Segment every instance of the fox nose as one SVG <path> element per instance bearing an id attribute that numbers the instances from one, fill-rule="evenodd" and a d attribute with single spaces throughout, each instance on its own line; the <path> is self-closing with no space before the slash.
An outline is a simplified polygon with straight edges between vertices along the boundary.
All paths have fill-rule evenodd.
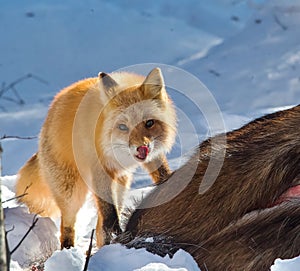
<path id="1" fill-rule="evenodd" d="M 137 158 L 142 159 L 140 160 L 145 160 L 149 152 L 149 147 L 145 145 L 141 145 L 143 146 L 139 146 L 137 149 L 138 155 L 137 153 Z"/>

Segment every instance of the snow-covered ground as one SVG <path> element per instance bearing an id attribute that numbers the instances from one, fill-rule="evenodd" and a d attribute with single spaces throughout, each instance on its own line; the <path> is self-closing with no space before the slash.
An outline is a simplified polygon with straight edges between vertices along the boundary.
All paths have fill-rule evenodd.
<path id="1" fill-rule="evenodd" d="M 37 136 L 43 122 L 49 103 L 57 91 L 73 82 L 86 77 L 96 76 L 99 71 L 109 72 L 140 63 L 161 63 L 178 67 L 194 75 L 207 86 L 221 111 L 227 130 L 237 128 L 255 117 L 299 103 L 300 97 L 300 0 L 216 0 L 208 1 L 190 0 L 132 1 L 76 0 L 12 1 L 0 0 L 0 53 L 0 135 Z M 109 245 L 96 253 L 90 261 L 89 270 L 199 270 L 191 256 L 183 251 L 176 253 L 173 259 L 166 258 L 162 259 L 143 250 L 128 250 L 118 245 Z M 176 144 L 169 156 L 173 169 L 179 166 L 181 154 L 212 132 L 204 108 L 192 106 L 189 99 L 170 89 L 171 94 L 179 112 L 179 133 Z M 45 270 L 82 270 L 90 234 L 95 222 L 95 213 L 92 201 L 88 200 L 78 216 L 76 249 L 56 253 L 46 262 Z M 14 197 L 13 186 L 16 172 L 37 149 L 37 140 L 6 139 L 1 141 L 4 150 L 2 174 L 8 176 L 2 179 L 2 200 Z M 35 234 L 28 235 L 28 245 L 19 248 L 12 258 L 25 268 L 27 261 L 38 261 L 47 256 L 46 251 L 57 248 L 57 221 L 39 218 Z M 35 219 L 12 201 L 5 203 L 7 231 L 15 227 L 8 235 L 12 249 Z M 297 258 L 289 261 L 276 261 L 271 271 L 299 270 L 300 264 Z M 136 189 L 149 183 L 144 175 L 138 174 L 133 187 Z M 12 270 L 18 270 L 17 263 L 13 261 Z M 193 129 L 186 124 L 188 119 Z"/>

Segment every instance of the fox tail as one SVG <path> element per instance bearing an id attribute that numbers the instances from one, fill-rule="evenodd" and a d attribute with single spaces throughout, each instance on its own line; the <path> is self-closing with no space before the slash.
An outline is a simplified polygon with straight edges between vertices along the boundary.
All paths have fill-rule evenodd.
<path id="1" fill-rule="evenodd" d="M 18 173 L 17 181 L 15 189 L 16 191 L 16 196 L 19 202 L 24 203 L 28 206 L 30 213 L 36 213 L 43 216 L 56 217 L 60 215 L 60 211 L 49 188 L 40 171 L 38 156 L 38 152 L 32 156 L 20 170 Z"/>

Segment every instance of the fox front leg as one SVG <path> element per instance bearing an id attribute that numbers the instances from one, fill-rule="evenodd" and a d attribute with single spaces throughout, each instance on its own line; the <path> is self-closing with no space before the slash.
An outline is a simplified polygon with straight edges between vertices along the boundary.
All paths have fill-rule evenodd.
<path id="1" fill-rule="evenodd" d="M 94 182 L 94 197 L 98 211 L 98 218 L 96 230 L 97 242 L 97 246 L 100 247 L 106 244 L 109 244 L 112 238 L 112 234 L 117 234 L 117 235 L 121 233 L 121 227 L 120 229 L 118 214 L 113 197 L 113 181 L 110 177 L 106 175 L 105 178 L 102 177 L 99 182 Z"/>
<path id="2" fill-rule="evenodd" d="M 97 196 L 96 203 L 97 201 L 98 213 L 98 218 L 96 230 L 97 244 L 98 247 L 102 247 L 104 245 L 109 244 L 112 238 L 112 234 L 116 234 L 117 235 L 121 233 L 121 229 L 119 223 L 119 221 L 116 208 L 113 204 L 109 203 L 102 199 L 98 197 Z"/>

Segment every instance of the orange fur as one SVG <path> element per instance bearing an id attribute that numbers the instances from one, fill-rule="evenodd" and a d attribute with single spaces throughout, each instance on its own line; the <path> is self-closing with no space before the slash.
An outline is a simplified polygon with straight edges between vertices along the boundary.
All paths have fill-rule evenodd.
<path id="1" fill-rule="evenodd" d="M 27 186 L 27 194 L 19 200 L 27 204 L 31 212 L 37 212 L 43 215 L 52 215 L 58 208 L 61 213 L 61 247 L 69 247 L 74 245 L 74 225 L 77 213 L 84 201 L 88 190 L 93 192 L 98 208 L 97 239 L 98 247 L 110 241 L 111 232 L 120 232 L 117 216 L 121 209 L 124 191 L 130 186 L 133 170 L 139 165 L 144 166 L 151 176 L 154 182 L 159 182 L 170 174 L 170 170 L 165 155 L 171 148 L 175 140 L 176 128 L 176 117 L 173 105 L 165 90 L 161 71 L 157 68 L 150 72 L 147 77 L 129 73 L 115 73 L 108 75 L 100 72 L 98 77 L 86 79 L 73 84 L 57 94 L 51 105 L 40 135 L 39 150 L 20 170 L 16 187 L 17 195 L 23 194 Z"/>

